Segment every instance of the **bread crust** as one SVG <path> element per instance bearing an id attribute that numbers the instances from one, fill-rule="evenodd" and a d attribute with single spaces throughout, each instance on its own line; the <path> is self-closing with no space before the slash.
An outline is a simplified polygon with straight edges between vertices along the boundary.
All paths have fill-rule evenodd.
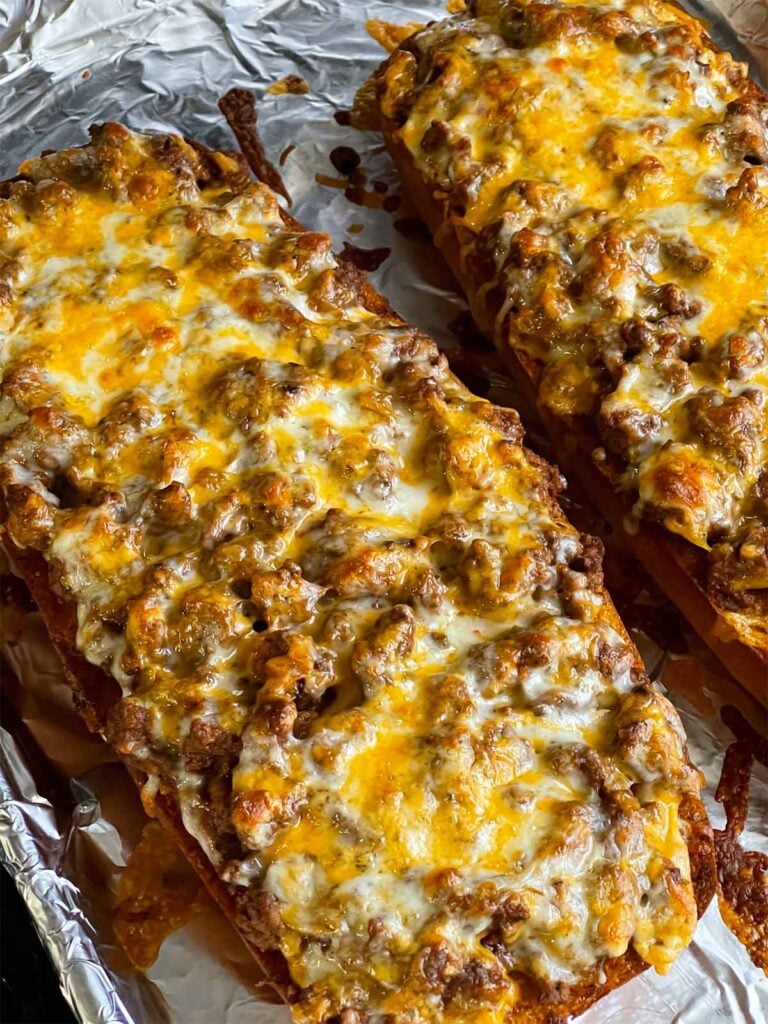
<path id="1" fill-rule="evenodd" d="M 608 466 L 597 466 L 590 454 L 600 442 L 583 417 L 556 415 L 538 396 L 544 365 L 519 348 L 509 316 L 498 322 L 504 301 L 500 288 L 489 289 L 487 278 L 479 276 L 479 262 L 463 259 L 461 231 L 466 237 L 466 228 L 458 225 L 451 207 L 451 195 L 434 188 L 420 172 L 392 117 L 388 117 L 380 105 L 376 113 L 388 150 L 398 170 L 406 192 L 432 234 L 433 238 L 468 300 L 473 317 L 479 328 L 494 342 L 518 387 L 531 398 L 531 407 L 553 441 L 557 460 L 566 473 L 577 479 L 610 526 L 625 537 L 641 564 L 731 673 L 755 697 L 768 707 L 768 634 L 757 636 L 753 630 L 749 636 L 731 623 L 708 595 L 705 585 L 707 562 L 703 551 L 689 541 L 652 522 L 631 520 L 632 500 L 617 489 Z M 395 54 L 376 73 L 380 100 L 385 92 L 384 75 Z"/>
<path id="2" fill-rule="evenodd" d="M 122 698 L 122 691 L 113 677 L 87 661 L 77 648 L 77 618 L 74 602 L 64 599 L 51 588 L 49 566 L 41 554 L 30 548 L 19 548 L 6 536 L 9 555 L 29 587 L 59 653 L 77 706 L 91 730 L 107 733 L 110 713 Z M 278 950 L 265 948 L 258 938 L 258 925 L 238 898 L 238 887 L 221 879 L 199 843 L 184 826 L 179 796 L 173 787 L 161 780 L 157 789 L 146 786 L 147 776 L 128 753 L 117 751 L 142 791 L 146 808 L 169 828 L 207 887 L 281 995 L 290 1003 L 297 1002 L 302 991 L 292 982 L 285 957 Z M 533 985 L 523 989 L 522 999 L 508 1019 L 519 1024 L 554 1024 L 582 1011 L 610 991 L 648 967 L 631 948 L 624 956 L 605 959 L 578 983 L 545 1000 Z M 679 807 L 690 863 L 693 886 L 699 917 L 713 896 L 715 882 L 712 835 L 701 800 L 687 795 Z M 368 285 L 362 275 L 347 266 L 338 272 L 344 276 L 344 285 L 354 291 L 363 307 L 390 316 L 390 305 Z M 602 613 L 606 622 L 631 643 L 610 600 L 606 599 Z M 540 496 L 544 506 L 556 507 L 554 479 Z M 297 222 L 284 213 L 285 224 L 298 228 Z M 637 651 L 632 651 L 637 668 L 641 665 Z"/>

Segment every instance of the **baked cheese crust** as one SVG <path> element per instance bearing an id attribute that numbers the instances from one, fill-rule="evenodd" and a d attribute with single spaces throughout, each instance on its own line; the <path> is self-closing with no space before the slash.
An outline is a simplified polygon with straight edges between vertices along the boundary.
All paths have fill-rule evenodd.
<path id="1" fill-rule="evenodd" d="M 450 231 L 458 244 L 461 276 L 471 281 L 475 312 L 503 349 L 510 348 L 535 376 L 540 407 L 561 422 L 577 423 L 588 439 L 594 463 L 624 497 L 629 531 L 641 520 L 655 522 L 700 550 L 700 585 L 736 633 L 752 646 L 768 651 L 768 174 L 768 98 L 747 78 L 747 68 L 715 48 L 700 23 L 666 0 L 608 0 L 583 4 L 560 0 L 473 0 L 466 11 L 415 34 L 385 65 L 377 81 L 388 136 L 401 146 L 446 213 L 436 241 Z"/>
<path id="2" fill-rule="evenodd" d="M 28 161 L 0 199 L 2 358 L 0 481 L 6 542 L 23 564 L 38 557 L 57 601 L 76 610 L 78 651 L 120 686 L 103 731 L 144 783 L 145 802 L 172 797 L 253 946 L 286 964 L 282 985 L 298 1021 L 456 1022 L 555 1019 L 551 1006 L 581 984 L 593 993 L 645 962 L 663 972 L 692 937 L 697 911 L 688 845 L 699 786 L 676 711 L 649 683 L 602 587 L 598 543 L 571 528 L 554 499 L 558 474 L 523 448 L 518 416 L 474 397 L 451 373 L 431 341 L 402 322 L 331 255 L 329 237 L 299 229 L 266 186 L 246 181 L 238 161 L 167 136 L 140 135 L 109 123 L 94 131 L 91 145 Z M 47 612 L 54 638 L 61 632 L 56 613 Z"/>

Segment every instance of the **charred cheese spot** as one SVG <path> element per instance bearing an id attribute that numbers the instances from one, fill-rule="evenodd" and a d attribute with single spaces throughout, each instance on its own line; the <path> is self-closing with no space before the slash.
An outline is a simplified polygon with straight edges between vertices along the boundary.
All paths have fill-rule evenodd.
<path id="1" fill-rule="evenodd" d="M 287 227 L 269 190 L 207 175 L 202 155 L 178 139 L 142 136 L 108 124 L 88 147 L 31 161 L 0 207 L 4 254 L 18 265 L 3 346 L 1 481 L 11 541 L 44 553 L 57 592 L 77 605 L 80 650 L 117 679 L 124 693 L 105 726 L 111 742 L 139 768 L 179 796 L 184 821 L 232 892 L 258 945 L 282 951 L 296 987 L 299 1020 L 502 1021 L 519 1000 L 523 974 L 544 990 L 573 982 L 631 945 L 662 968 L 691 936 L 695 918 L 687 854 L 675 808 L 697 781 L 682 770 L 679 724 L 671 707 L 642 683 L 631 649 L 608 621 L 596 545 L 570 528 L 553 498 L 557 477 L 522 448 L 518 419 L 475 398 L 451 375 L 431 342 L 390 314 L 372 311 L 330 254 L 327 238 Z"/>

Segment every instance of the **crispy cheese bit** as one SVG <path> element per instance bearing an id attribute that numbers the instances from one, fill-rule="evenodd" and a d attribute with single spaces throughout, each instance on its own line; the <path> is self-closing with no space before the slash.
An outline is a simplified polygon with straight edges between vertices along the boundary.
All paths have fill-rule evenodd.
<path id="1" fill-rule="evenodd" d="M 0 485 L 12 544 L 46 559 L 52 587 L 77 608 L 79 650 L 118 681 L 123 695 L 104 724 L 107 737 L 157 794 L 176 794 L 185 828 L 195 837 L 237 906 L 237 923 L 259 948 L 285 956 L 299 1021 L 391 1019 L 396 1024 L 504 1021 L 525 999 L 549 997 L 633 946 L 661 967 L 690 939 L 697 916 L 677 804 L 699 784 L 686 767 L 680 724 L 672 707 L 649 687 L 603 595 L 599 545 L 571 528 L 553 497 L 560 477 L 523 448 L 518 415 L 475 398 L 452 374 L 432 342 L 396 318 L 347 263 L 335 262 L 328 237 L 286 224 L 271 190 L 240 180 L 238 170 L 172 136 L 145 136 L 106 124 L 87 147 L 30 161 L 0 206 L 5 281 Z M 138 885 L 139 910 L 123 909 L 120 927 L 142 962 L 153 952 L 131 929 L 146 901 L 131 870 L 123 888 Z"/>
<path id="2" fill-rule="evenodd" d="M 199 878 L 168 831 L 157 822 L 150 822 L 145 827 L 139 842 L 132 852 L 120 876 L 113 922 L 116 938 L 134 967 L 145 971 L 156 959 L 161 945 L 168 936 L 192 920 L 210 902 Z"/>
<path id="3" fill-rule="evenodd" d="M 747 819 L 752 768 L 755 761 L 768 765 L 768 742 L 752 728 L 735 707 L 727 706 L 722 709 L 722 718 L 737 738 L 726 750 L 715 799 L 722 803 L 726 817 L 725 828 L 714 832 L 718 878 L 718 903 L 724 920 L 746 949 L 754 963 L 768 974 L 768 855 L 763 852 L 748 850 L 741 846 L 740 837 Z"/>
<path id="4" fill-rule="evenodd" d="M 473 0 L 467 11 L 427 27 L 396 52 L 377 75 L 378 107 L 395 142 L 407 150 L 417 172 L 443 204 L 444 231 L 456 239 L 479 319 L 493 323 L 497 344 L 539 367 L 538 402 L 564 421 L 576 416 L 593 441 L 595 463 L 628 500 L 632 518 L 652 520 L 701 549 L 702 585 L 733 626 L 757 646 L 764 644 L 768 614 L 768 161 L 768 101 L 739 63 L 713 46 L 700 23 L 666 0 L 573 3 L 568 0 Z"/>
<path id="5" fill-rule="evenodd" d="M 365 22 L 366 30 L 370 36 L 386 50 L 391 53 L 407 38 L 423 27 L 423 23 L 412 22 L 408 23 L 392 23 L 377 19 L 370 19 Z"/>
<path id="6" fill-rule="evenodd" d="M 267 90 L 270 94 L 279 95 L 285 94 L 304 95 L 309 92 L 309 85 L 304 79 L 299 76 L 294 74 L 290 74 L 275 82 L 268 86 Z"/>

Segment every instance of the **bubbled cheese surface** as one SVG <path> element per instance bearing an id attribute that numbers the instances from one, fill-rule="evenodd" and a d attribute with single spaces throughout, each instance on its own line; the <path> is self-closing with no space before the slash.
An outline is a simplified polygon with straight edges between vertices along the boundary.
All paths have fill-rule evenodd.
<path id="1" fill-rule="evenodd" d="M 123 695 L 104 728 L 111 742 L 160 789 L 178 794 L 185 824 L 229 888 L 253 941 L 285 956 L 293 985 L 294 1013 L 301 1020 L 502 1021 L 532 985 L 549 994 L 595 973 L 603 960 L 631 949 L 663 971 L 691 937 L 696 915 L 679 802 L 698 788 L 675 711 L 646 681 L 602 591 L 594 545 L 567 524 L 552 496 L 557 475 L 523 449 L 516 415 L 475 398 L 450 373 L 431 342 L 387 312 L 331 254 L 329 238 L 286 224 L 272 192 L 245 179 L 231 157 L 199 153 L 176 137 L 141 136 L 107 124 L 88 147 L 30 161 L 0 201 L 2 356 L 0 479 L 5 534 L 16 550 L 42 554 L 55 592 L 77 609 L 79 650 L 118 681 Z"/>
<path id="2" fill-rule="evenodd" d="M 609 0 L 591 3 L 475 0 L 469 10 L 427 28 L 408 41 L 379 76 L 380 104 L 396 138 L 407 148 L 419 173 L 446 202 L 445 232 L 455 232 L 480 322 L 495 318 L 496 341 L 539 364 L 539 402 L 559 418 L 575 417 L 596 448 L 592 457 L 626 497 L 632 516 L 660 523 L 703 551 L 701 586 L 756 646 L 768 644 L 768 174 L 768 100 L 730 56 L 714 49 L 701 24 L 666 0 Z"/>

